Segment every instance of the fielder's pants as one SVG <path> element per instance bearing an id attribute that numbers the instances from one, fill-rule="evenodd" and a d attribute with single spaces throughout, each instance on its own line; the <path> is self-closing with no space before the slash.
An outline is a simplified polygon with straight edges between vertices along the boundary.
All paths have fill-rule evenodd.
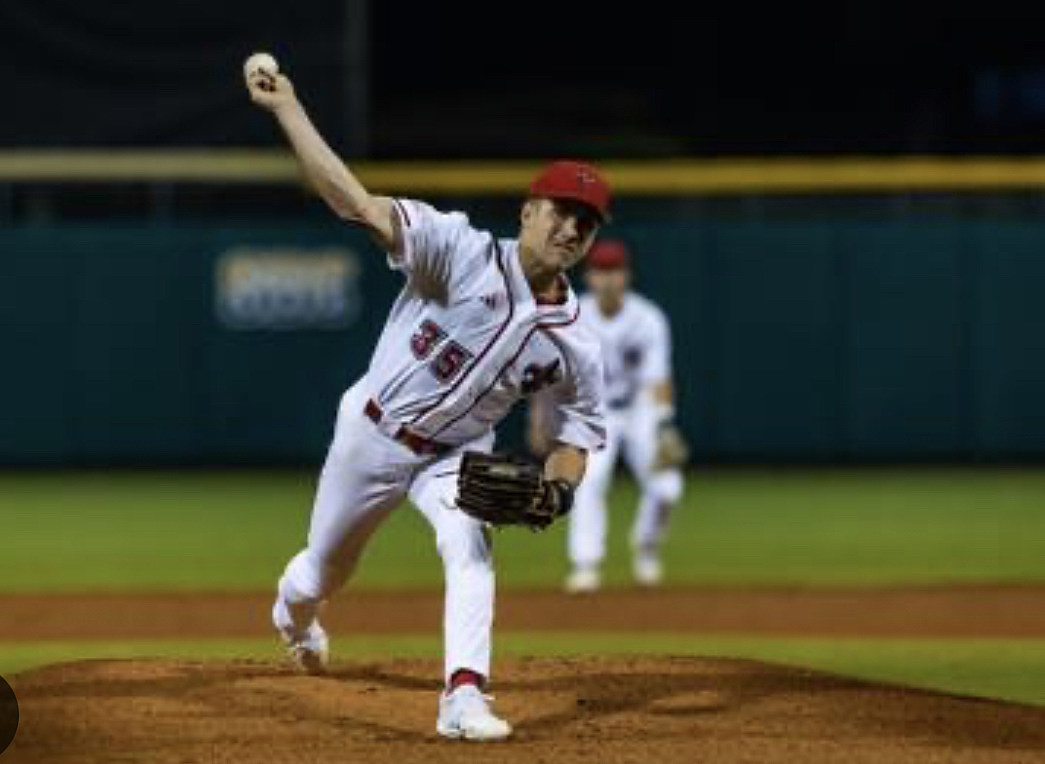
<path id="1" fill-rule="evenodd" d="M 489 677 L 495 580 L 490 541 L 482 524 L 455 508 L 457 472 L 463 450 L 490 450 L 493 434 L 458 448 L 444 457 L 419 456 L 378 430 L 362 413 L 368 396 L 363 380 L 348 390 L 342 398 L 334 438 L 321 473 L 313 507 L 307 547 L 289 562 L 279 583 L 275 610 L 278 628 L 302 636 L 318 612 L 318 607 L 349 579 L 370 536 L 404 498 L 408 497 L 432 525 L 445 573 L 444 639 L 446 676 L 463 667 Z"/>
<path id="2" fill-rule="evenodd" d="M 611 486 L 615 466 L 621 451 L 640 487 L 640 499 L 630 536 L 631 545 L 634 551 L 658 549 L 666 531 L 671 507 L 681 496 L 683 485 L 681 472 L 677 469 L 656 471 L 652 469 L 657 447 L 656 418 L 652 408 L 640 402 L 626 409 L 609 412 L 607 419 L 607 441 L 604 449 L 589 454 L 585 476 L 577 491 L 568 530 L 568 554 L 574 567 L 593 567 L 601 564 L 606 552 L 607 522 L 606 498 Z"/>

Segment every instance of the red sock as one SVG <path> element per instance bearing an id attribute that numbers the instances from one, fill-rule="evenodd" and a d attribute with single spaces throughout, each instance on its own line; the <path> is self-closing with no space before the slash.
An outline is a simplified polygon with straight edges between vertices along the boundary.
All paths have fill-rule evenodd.
<path id="1" fill-rule="evenodd" d="M 485 677 L 478 673 L 469 669 L 460 669 L 452 673 L 449 684 L 449 688 L 451 692 L 462 685 L 470 684 L 480 688 L 485 684 Z"/>

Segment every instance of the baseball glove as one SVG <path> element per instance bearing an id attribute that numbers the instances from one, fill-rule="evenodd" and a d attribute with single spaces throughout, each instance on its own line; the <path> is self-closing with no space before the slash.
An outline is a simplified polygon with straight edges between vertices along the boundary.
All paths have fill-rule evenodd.
<path id="1" fill-rule="evenodd" d="M 569 512 L 573 499 L 573 488 L 566 480 L 548 480 L 543 477 L 541 466 L 516 456 L 499 454 L 487 454 L 473 451 L 463 454 L 459 472 L 457 504 L 458 508 L 475 518 L 497 527 L 519 525 L 535 530 L 543 530 L 557 518 Z"/>
<path id="2" fill-rule="evenodd" d="M 680 430 L 669 420 L 659 426 L 657 434 L 657 445 L 653 467 L 654 471 L 659 471 L 679 467 L 687 462 L 689 455 L 689 448 Z"/>

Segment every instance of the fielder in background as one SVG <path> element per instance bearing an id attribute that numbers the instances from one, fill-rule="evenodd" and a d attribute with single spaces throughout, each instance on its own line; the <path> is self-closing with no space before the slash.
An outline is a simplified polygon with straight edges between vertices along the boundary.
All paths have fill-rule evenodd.
<path id="1" fill-rule="evenodd" d="M 537 175 L 521 208 L 518 240 L 500 239 L 471 225 L 465 214 L 441 212 L 422 202 L 371 195 L 318 134 L 295 95 L 289 80 L 269 65 L 247 68 L 247 82 L 253 101 L 273 113 L 297 156 L 306 179 L 341 219 L 364 227 L 387 254 L 388 266 L 404 275 L 404 285 L 387 320 L 366 373 L 342 397 L 333 438 L 315 495 L 307 546 L 289 562 L 279 582 L 272 617 L 293 658 L 308 672 L 321 672 L 328 661 L 328 638 L 318 619 L 321 605 L 348 580 L 369 537 L 395 507 L 408 497 L 433 527 L 445 574 L 445 689 L 440 695 L 436 730 L 445 737 L 492 741 L 510 735 L 511 726 L 493 714 L 483 690 L 490 674 L 495 569 L 487 523 L 462 509 L 490 518 L 510 500 L 539 528 L 569 511 L 589 453 L 605 444 L 601 363 L 597 343 L 578 322 L 579 302 L 563 273 L 585 256 L 609 210 L 610 188 L 593 167 L 579 162 L 554 162 Z M 521 468 L 483 455 L 493 447 L 494 429 L 519 399 L 542 390 L 551 397 L 558 424 L 543 471 L 528 479 Z"/>
<path id="2" fill-rule="evenodd" d="M 674 423 L 670 328 L 664 312 L 650 300 L 630 289 L 632 275 L 629 252 L 621 241 L 607 240 L 595 243 L 585 263 L 588 292 L 581 297 L 581 321 L 598 338 L 602 351 L 605 373 L 608 439 L 607 448 L 591 456 L 569 520 L 568 553 L 572 568 L 566 582 L 567 592 L 585 593 L 597 590 L 601 584 L 601 565 L 606 553 L 607 525 L 607 499 L 618 458 L 622 453 L 640 488 L 640 499 L 630 536 L 635 581 L 642 586 L 658 585 L 664 576 L 660 553 L 672 507 L 680 499 L 683 488 L 682 466 L 688 457 L 687 445 Z M 531 406 L 531 446 L 539 453 L 548 447 L 545 433 L 554 425 L 555 414 L 542 398 Z"/>

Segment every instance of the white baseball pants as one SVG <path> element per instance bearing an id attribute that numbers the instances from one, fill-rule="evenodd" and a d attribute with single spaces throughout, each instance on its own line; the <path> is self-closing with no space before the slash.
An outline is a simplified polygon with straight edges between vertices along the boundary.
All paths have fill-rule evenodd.
<path id="1" fill-rule="evenodd" d="M 603 450 L 589 454 L 585 476 L 578 488 L 568 530 L 568 555 L 574 567 L 597 567 L 605 557 L 607 530 L 607 498 L 618 457 L 622 453 L 640 488 L 640 500 L 630 534 L 632 550 L 656 550 L 662 542 L 667 528 L 671 508 L 681 497 L 683 486 L 681 470 L 673 469 L 656 471 L 652 469 L 657 447 L 656 417 L 648 406 L 639 403 L 621 411 L 610 411 L 607 420 L 607 443 Z"/>
<path id="2" fill-rule="evenodd" d="M 279 582 L 275 612 L 279 627 L 302 635 L 317 614 L 320 604 L 331 596 L 349 579 L 370 536 L 404 498 L 408 497 L 432 525 L 445 574 L 444 637 L 446 679 L 457 669 L 468 669 L 489 677 L 495 580 L 490 539 L 482 524 L 455 508 L 457 473 L 463 450 L 490 450 L 493 434 L 463 446 L 442 457 L 420 456 L 381 432 L 363 413 L 367 397 L 362 380 L 347 391 L 341 400 L 335 434 L 320 476 L 313 507 L 307 547 L 292 558 Z"/>

